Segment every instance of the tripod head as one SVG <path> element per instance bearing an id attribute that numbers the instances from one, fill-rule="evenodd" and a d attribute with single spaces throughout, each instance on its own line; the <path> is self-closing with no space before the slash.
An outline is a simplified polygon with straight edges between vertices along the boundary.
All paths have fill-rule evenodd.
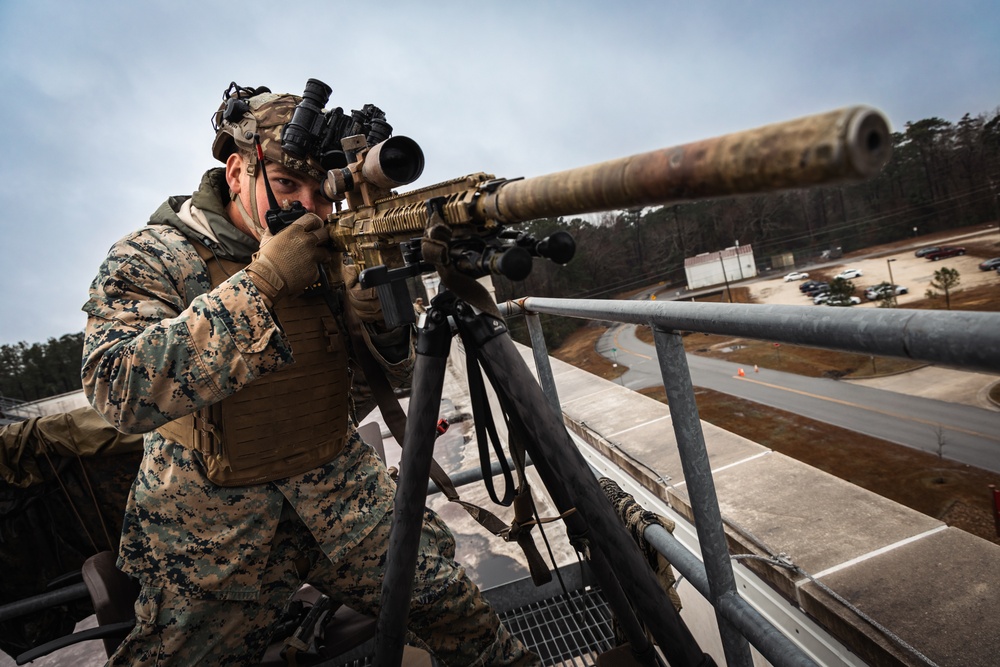
<path id="1" fill-rule="evenodd" d="M 443 264 L 468 277 L 477 278 L 489 275 L 501 275 L 513 281 L 522 281 L 530 274 L 534 257 L 545 258 L 564 266 L 575 255 L 575 241 L 569 233 L 561 230 L 539 241 L 527 232 L 501 227 L 491 235 L 469 235 L 456 238 L 449 232 L 436 235 L 435 244 L 444 244 L 446 248 L 439 248 Z M 362 288 L 376 287 L 386 324 L 390 328 L 415 322 L 415 315 L 405 281 L 409 278 L 434 271 L 435 265 L 425 260 L 423 253 L 423 237 L 400 242 L 399 247 L 403 262 L 402 266 L 390 269 L 384 264 L 363 269 L 359 277 Z M 442 208 L 445 202 L 443 196 L 427 200 L 428 219 L 437 221 L 437 229 L 442 229 Z"/>

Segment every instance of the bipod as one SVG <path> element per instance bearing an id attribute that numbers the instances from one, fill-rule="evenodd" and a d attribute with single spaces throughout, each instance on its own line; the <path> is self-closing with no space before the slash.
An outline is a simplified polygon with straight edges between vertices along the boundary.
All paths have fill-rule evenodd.
<path id="1" fill-rule="evenodd" d="M 401 663 L 438 414 L 452 336 L 452 321 L 462 337 L 467 354 L 475 352 L 511 420 L 512 429 L 523 430 L 526 450 L 559 512 L 564 514 L 570 539 L 589 556 L 594 575 L 641 663 L 654 665 L 657 657 L 636 616 L 637 611 L 672 667 L 715 665 L 711 657 L 703 652 L 676 611 L 641 552 L 612 508 L 589 467 L 514 346 L 503 320 L 493 315 L 477 311 L 447 290 L 434 298 L 417 333 L 416 358 L 383 584 L 373 663 L 377 667 L 396 667 Z"/>

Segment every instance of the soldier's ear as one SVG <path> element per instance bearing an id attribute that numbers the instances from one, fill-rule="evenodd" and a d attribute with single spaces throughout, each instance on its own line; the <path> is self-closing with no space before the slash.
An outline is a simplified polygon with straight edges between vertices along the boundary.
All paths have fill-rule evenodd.
<path id="1" fill-rule="evenodd" d="M 237 152 L 233 152 L 227 159 L 225 169 L 225 174 L 227 183 L 230 190 L 234 195 L 239 195 L 241 191 L 241 177 L 244 172 L 244 158 Z"/>

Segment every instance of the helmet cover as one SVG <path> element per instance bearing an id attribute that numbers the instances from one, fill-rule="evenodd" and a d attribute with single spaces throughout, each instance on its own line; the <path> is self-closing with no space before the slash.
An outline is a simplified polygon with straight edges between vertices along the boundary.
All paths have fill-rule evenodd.
<path id="1" fill-rule="evenodd" d="M 267 88 L 252 89 L 238 87 L 234 82 L 224 95 L 224 101 L 213 117 L 213 127 L 217 130 L 212 149 L 213 156 L 224 164 L 232 153 L 240 150 L 250 155 L 252 163 L 256 161 L 255 135 L 259 137 L 265 159 L 320 182 L 326 178 L 326 171 L 319 162 L 310 155 L 303 159 L 290 155 L 281 149 L 281 137 L 283 128 L 291 119 L 296 107 L 303 98 L 295 95 L 271 93 Z M 227 117 L 227 106 L 231 109 Z"/>

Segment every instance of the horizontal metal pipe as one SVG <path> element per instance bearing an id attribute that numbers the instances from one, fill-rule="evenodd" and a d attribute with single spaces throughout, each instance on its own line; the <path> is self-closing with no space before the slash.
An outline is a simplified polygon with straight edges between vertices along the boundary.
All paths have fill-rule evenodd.
<path id="1" fill-rule="evenodd" d="M 78 600 L 89 598 L 89 593 L 85 583 L 79 583 L 0 606 L 0 622 L 26 615 Z"/>
<path id="2" fill-rule="evenodd" d="M 822 308 L 790 305 L 728 304 L 657 301 L 593 300 L 528 297 L 517 302 L 526 310 L 564 316 L 625 323 L 657 325 L 671 330 L 710 333 L 874 355 L 898 357 L 993 373 L 1000 373 L 1000 313 L 899 309 Z"/>
<path id="3" fill-rule="evenodd" d="M 802 650 L 780 632 L 745 600 L 735 593 L 729 593 L 719 597 L 717 610 L 727 620 L 775 667 L 804 667 L 817 665 Z M 670 533 L 660 526 L 653 525 L 644 530 L 644 537 L 706 599 L 711 599 L 709 583 L 704 565 Z"/>
<path id="4" fill-rule="evenodd" d="M 456 489 L 469 484 L 482 481 L 484 479 L 481 467 L 475 467 L 453 474 L 448 475 Z M 503 473 L 503 469 L 500 461 L 493 461 L 491 464 L 491 476 L 495 477 Z M 441 492 L 438 486 L 431 480 L 428 484 L 428 495 L 433 495 Z M 509 458 L 507 458 L 507 467 L 510 471 L 514 469 L 514 462 Z M 527 456 L 525 466 L 529 467 L 533 465 Z"/>

